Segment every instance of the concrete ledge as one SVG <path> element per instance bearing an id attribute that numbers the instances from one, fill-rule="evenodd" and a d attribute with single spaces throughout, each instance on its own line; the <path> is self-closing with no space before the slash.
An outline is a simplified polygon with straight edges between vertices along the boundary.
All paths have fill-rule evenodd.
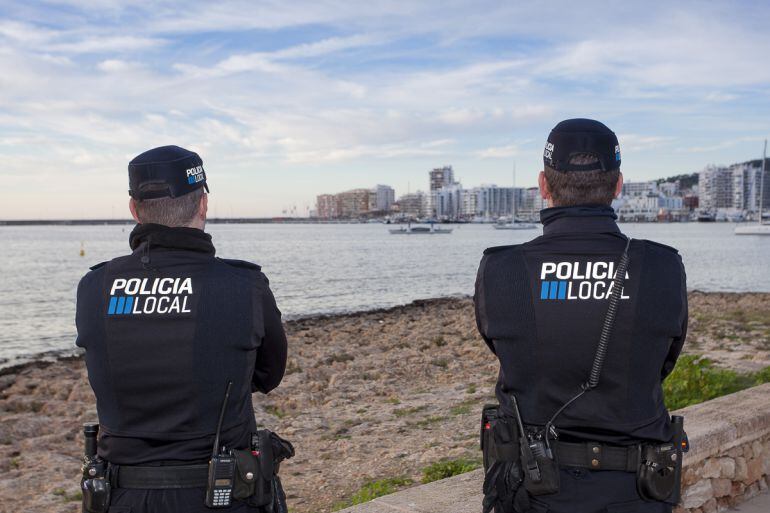
<path id="1" fill-rule="evenodd" d="M 683 476 L 683 508 L 676 508 L 678 512 L 703 513 L 723 511 L 767 490 L 770 471 L 770 383 L 676 411 L 685 417 L 685 426 L 690 439 L 691 451 L 685 456 Z M 415 487 L 375 499 L 371 502 L 345 509 L 343 513 L 468 513 L 481 511 L 483 473 L 480 469 L 462 475 Z"/>

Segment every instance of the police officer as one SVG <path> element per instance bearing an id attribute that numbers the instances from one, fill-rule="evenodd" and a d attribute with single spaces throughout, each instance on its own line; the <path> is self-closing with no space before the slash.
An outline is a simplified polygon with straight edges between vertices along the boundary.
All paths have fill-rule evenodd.
<path id="1" fill-rule="evenodd" d="M 108 462 L 111 487 L 110 513 L 185 512 L 210 511 L 204 504 L 208 462 L 228 382 L 232 383 L 221 430 L 221 444 L 229 449 L 246 449 L 256 428 L 251 399 L 252 392 L 268 393 L 279 385 L 285 370 L 287 343 L 278 309 L 266 278 L 256 263 L 218 258 L 210 235 L 204 232 L 208 187 L 202 162 L 198 154 L 176 146 L 164 146 L 142 153 L 129 163 L 130 211 L 137 223 L 129 238 L 131 253 L 92 267 L 79 283 L 77 294 L 77 345 L 84 348 L 89 380 L 96 397 L 100 429 L 97 454 Z M 242 502 L 235 502 L 227 511 L 260 511 Z"/>
<path id="2" fill-rule="evenodd" d="M 496 476 L 488 469 L 485 485 L 485 509 L 500 512 L 599 513 L 670 512 L 672 477 L 656 493 L 644 479 L 664 475 L 642 469 L 658 469 L 643 456 L 670 449 L 675 430 L 664 403 L 662 382 L 673 369 L 685 339 L 688 319 L 685 272 L 677 250 L 648 240 L 630 240 L 620 231 L 610 202 L 621 193 L 620 151 L 616 135 L 601 122 L 588 119 L 563 120 L 550 132 L 544 154 L 544 171 L 539 174 L 540 193 L 550 206 L 541 212 L 543 235 L 523 244 L 486 249 L 478 271 L 474 300 L 478 330 L 500 363 L 496 393 L 503 422 L 520 438 L 513 451 L 498 451 L 497 458 L 509 461 Z M 607 336 L 603 334 L 616 278 L 616 311 Z M 629 267 L 622 277 L 616 272 L 625 250 Z M 671 460 L 682 459 L 680 454 L 667 453 L 666 471 L 673 471 Z M 596 355 L 599 338 L 606 338 L 606 356 Z M 505 443 L 506 435 L 497 434 L 497 443 Z M 598 359 L 600 373 L 592 380 Z M 523 437 L 515 420 L 522 420 Z"/>

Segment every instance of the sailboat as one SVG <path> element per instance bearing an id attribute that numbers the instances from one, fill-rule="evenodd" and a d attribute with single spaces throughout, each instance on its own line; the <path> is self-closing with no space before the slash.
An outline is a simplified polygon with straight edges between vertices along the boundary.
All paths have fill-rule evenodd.
<path id="1" fill-rule="evenodd" d="M 767 140 L 765 140 L 760 178 L 759 209 L 758 223 L 745 226 L 740 226 L 736 227 L 734 233 L 737 235 L 770 235 L 770 224 L 765 224 L 763 217 L 764 195 L 764 180 L 766 168 L 767 154 L 766 156 L 767 146 Z"/>
<path id="2" fill-rule="evenodd" d="M 511 223 L 498 223 L 493 225 L 494 228 L 498 230 L 516 230 L 535 229 L 537 225 L 530 223 L 516 222 L 516 190 L 515 186 L 516 180 L 516 167 L 514 161 L 513 172 L 512 202 L 512 214 Z"/>

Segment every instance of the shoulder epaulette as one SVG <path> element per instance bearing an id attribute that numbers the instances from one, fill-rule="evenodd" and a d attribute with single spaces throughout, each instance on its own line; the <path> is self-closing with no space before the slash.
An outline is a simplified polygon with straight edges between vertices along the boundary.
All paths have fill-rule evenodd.
<path id="1" fill-rule="evenodd" d="M 261 271 L 261 266 L 247 261 L 235 259 L 227 259 L 218 257 L 217 259 L 222 262 L 229 265 L 236 267 L 252 269 L 257 271 Z"/>
<path id="2" fill-rule="evenodd" d="M 500 252 L 505 250 L 509 250 L 514 249 L 518 247 L 518 245 L 506 245 L 504 246 L 497 246 L 488 248 L 484 250 L 484 255 Z"/>
<path id="3" fill-rule="evenodd" d="M 643 242 L 666 250 L 678 254 L 678 250 L 675 248 L 664 244 L 649 240 L 644 239 Z"/>
<path id="4" fill-rule="evenodd" d="M 107 261 L 103 261 L 105 262 L 101 262 L 90 267 L 90 270 L 95 270 L 100 268 L 104 266 L 109 262 Z"/>

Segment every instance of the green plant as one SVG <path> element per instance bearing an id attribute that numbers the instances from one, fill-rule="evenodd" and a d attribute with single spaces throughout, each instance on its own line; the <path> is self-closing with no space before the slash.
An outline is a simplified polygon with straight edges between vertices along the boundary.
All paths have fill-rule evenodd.
<path id="1" fill-rule="evenodd" d="M 65 501 L 70 502 L 74 502 L 82 500 L 82 493 L 79 489 L 72 493 L 68 493 L 64 488 L 58 487 L 60 488 L 55 488 L 52 492 L 52 494 L 61 497 Z"/>
<path id="2" fill-rule="evenodd" d="M 265 409 L 266 412 L 279 418 L 279 419 L 284 418 L 287 414 L 287 412 L 279 407 L 280 406 L 272 405 L 266 405 L 264 409 Z"/>
<path id="3" fill-rule="evenodd" d="M 456 405 L 451 408 L 450 411 L 452 415 L 462 415 L 466 414 L 471 413 L 472 407 L 476 405 L 477 401 L 473 399 L 470 399 Z"/>
<path id="4" fill-rule="evenodd" d="M 445 346 L 447 342 L 446 341 L 443 336 L 440 336 L 440 335 L 433 338 L 433 344 L 437 347 L 441 347 Z"/>
<path id="5" fill-rule="evenodd" d="M 378 497 L 393 493 L 404 487 L 411 485 L 413 481 L 406 477 L 394 477 L 392 478 L 386 478 L 367 482 L 347 500 L 336 503 L 333 507 L 333 511 L 337 511 L 353 505 L 365 503 L 370 501 Z"/>
<path id="6" fill-rule="evenodd" d="M 715 367 L 712 361 L 700 355 L 683 355 L 679 359 L 674 370 L 663 383 L 664 395 L 667 407 L 671 410 L 678 409 L 742 390 L 761 383 L 770 382 L 770 366 L 756 373 L 740 374 L 734 371 Z"/>
<path id="7" fill-rule="evenodd" d="M 400 417 L 409 416 L 426 409 L 428 407 L 424 405 L 412 407 L 396 408 L 393 412 L 396 417 Z"/>
<path id="8" fill-rule="evenodd" d="M 423 469 L 422 483 L 428 483 L 453 476 L 471 471 L 479 467 L 481 463 L 475 460 L 463 459 L 457 459 L 453 460 L 444 460 L 434 463 Z"/>

